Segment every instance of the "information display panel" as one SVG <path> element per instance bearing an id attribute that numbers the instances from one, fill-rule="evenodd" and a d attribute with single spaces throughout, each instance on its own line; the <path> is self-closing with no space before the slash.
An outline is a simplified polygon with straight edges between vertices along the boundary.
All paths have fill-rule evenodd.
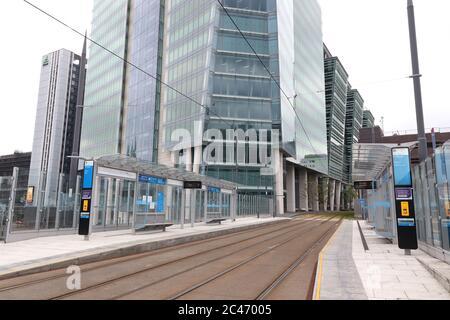
<path id="1" fill-rule="evenodd" d="M 409 250 L 418 250 L 417 227 L 414 200 L 414 192 L 412 183 L 411 162 L 410 152 L 409 148 L 392 148 L 392 159 L 394 175 L 396 209 L 396 215 L 398 239 L 400 249 Z"/>
<path id="2" fill-rule="evenodd" d="M 92 195 L 94 175 L 94 161 L 86 161 L 84 169 L 83 178 L 83 184 L 80 215 L 79 226 L 79 235 L 88 236 L 90 232 L 90 225 L 92 202 Z"/>

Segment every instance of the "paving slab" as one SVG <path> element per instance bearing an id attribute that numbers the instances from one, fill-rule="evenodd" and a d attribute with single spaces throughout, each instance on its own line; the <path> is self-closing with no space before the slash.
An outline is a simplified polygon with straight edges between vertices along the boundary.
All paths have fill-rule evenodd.
<path id="1" fill-rule="evenodd" d="M 414 251 L 411 256 L 406 256 L 403 250 L 399 249 L 397 245 L 376 234 L 372 227 L 364 221 L 360 221 L 361 228 L 369 247 L 367 252 L 364 247 L 357 221 L 345 221 L 322 252 L 319 261 L 314 298 L 324 300 L 362 300 L 366 299 L 373 300 L 450 300 L 450 266 L 442 261 L 433 258 L 420 250 Z"/>
<path id="2" fill-rule="evenodd" d="M 316 285 L 314 295 L 314 299 L 319 300 L 367 300 L 368 298 L 354 261 L 352 257 L 352 241 L 348 241 L 353 237 L 353 225 L 352 221 L 345 220 L 341 225 L 335 234 L 321 254 L 319 258 L 318 272 L 316 279 Z"/>

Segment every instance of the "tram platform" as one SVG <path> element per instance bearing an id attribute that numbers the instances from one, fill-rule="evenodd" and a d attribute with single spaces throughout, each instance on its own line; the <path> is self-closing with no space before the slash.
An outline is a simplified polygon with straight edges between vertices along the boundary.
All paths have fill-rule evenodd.
<path id="1" fill-rule="evenodd" d="M 378 235 L 372 229 L 365 221 L 360 221 L 361 228 L 369 250 L 365 248 L 357 221 L 344 221 L 334 236 L 323 250 L 319 258 L 314 295 L 314 300 L 450 300 L 450 293 L 444 285 L 434 277 L 429 266 L 436 269 L 436 260 L 421 250 L 413 251 L 411 256 L 406 256 L 403 250 L 399 249 L 397 245 Z M 444 263 L 442 268 L 449 266 Z"/>
<path id="2" fill-rule="evenodd" d="M 263 218 L 259 219 L 255 218 L 240 218 L 233 222 L 229 220 L 225 221 L 220 225 L 207 225 L 203 223 L 197 224 L 192 228 L 188 225 L 182 230 L 179 225 L 168 228 L 165 232 L 146 234 L 135 234 L 130 230 L 95 233 L 91 235 L 89 241 L 85 241 L 83 237 L 76 235 L 64 235 L 53 237 L 40 238 L 19 242 L 5 244 L 0 242 L 0 280 L 8 278 L 39 272 L 43 272 L 76 265 L 121 257 L 164 248 L 172 246 L 211 238 L 236 232 L 248 230 L 261 226 L 279 223 L 290 218 Z"/>

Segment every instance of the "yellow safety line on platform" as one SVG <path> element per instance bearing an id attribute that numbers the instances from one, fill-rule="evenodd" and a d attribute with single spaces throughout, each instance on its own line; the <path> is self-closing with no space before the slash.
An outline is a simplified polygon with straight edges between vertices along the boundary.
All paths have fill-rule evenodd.
<path id="1" fill-rule="evenodd" d="M 320 300 L 321 296 L 321 288 L 323 273 L 323 261 L 324 255 L 328 248 L 334 240 L 336 235 L 339 228 L 338 228 L 334 234 L 330 239 L 319 255 L 319 264 L 317 280 L 316 293 L 314 300 Z"/>

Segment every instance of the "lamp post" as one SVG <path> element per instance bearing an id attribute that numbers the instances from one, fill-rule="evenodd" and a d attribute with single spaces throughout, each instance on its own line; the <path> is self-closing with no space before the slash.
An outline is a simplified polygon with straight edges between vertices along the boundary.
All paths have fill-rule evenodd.
<path id="1" fill-rule="evenodd" d="M 415 99 L 416 109 L 417 124 L 418 130 L 419 152 L 419 158 L 420 162 L 425 161 L 428 155 L 427 141 L 425 132 L 424 117 L 423 107 L 422 103 L 421 80 L 422 75 L 420 73 L 417 41 L 414 9 L 413 0 L 408 0 L 407 3 L 409 26 L 410 39 L 413 74 L 410 78 L 412 78 L 414 82 Z"/>

